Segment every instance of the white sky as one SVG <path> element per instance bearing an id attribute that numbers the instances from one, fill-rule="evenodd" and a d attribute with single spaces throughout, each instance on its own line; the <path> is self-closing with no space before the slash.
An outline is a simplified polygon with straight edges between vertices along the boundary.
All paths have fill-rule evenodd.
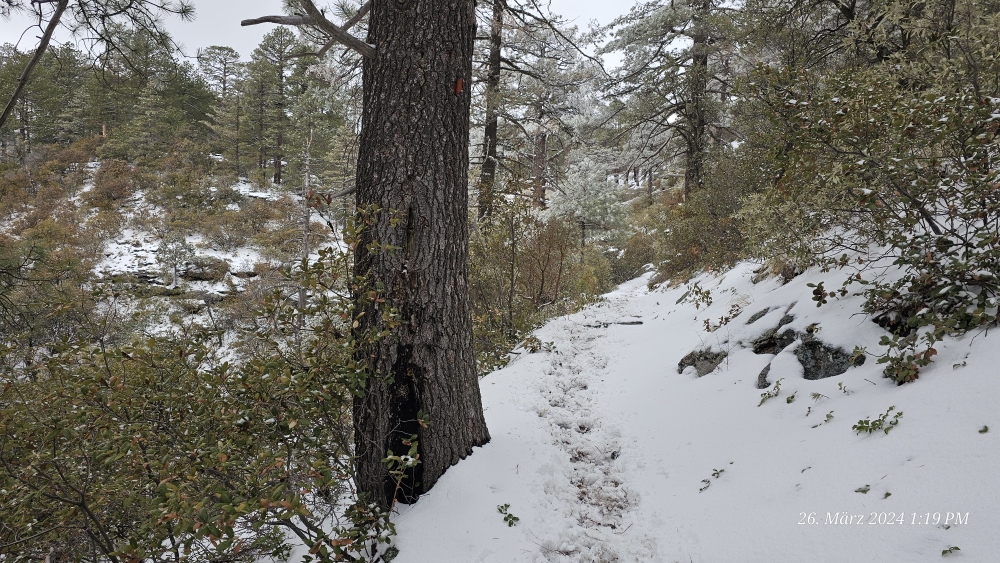
<path id="1" fill-rule="evenodd" d="M 193 0 L 197 16 L 193 22 L 183 22 L 176 18 L 169 19 L 167 25 L 175 40 L 183 46 L 186 55 L 193 56 L 199 48 L 214 45 L 225 45 L 235 48 L 246 60 L 265 34 L 276 26 L 268 24 L 243 28 L 238 24 L 242 19 L 281 13 L 282 0 Z M 572 21 L 582 30 L 587 30 L 592 19 L 604 24 L 628 10 L 635 0 L 551 0 L 552 11 Z M 21 37 L 22 33 L 35 22 L 32 18 L 23 16 L 7 21 L 0 20 L 0 43 L 18 43 L 22 51 L 33 49 L 42 31 L 36 26 Z M 66 40 L 65 34 L 57 39 Z"/>

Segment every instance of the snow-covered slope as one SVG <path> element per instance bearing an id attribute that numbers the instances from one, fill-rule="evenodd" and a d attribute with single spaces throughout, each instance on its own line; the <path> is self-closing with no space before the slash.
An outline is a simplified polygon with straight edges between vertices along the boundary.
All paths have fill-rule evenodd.
<path id="1" fill-rule="evenodd" d="M 850 296 L 816 308 L 807 282 L 838 288 L 845 273 L 809 272 L 782 286 L 774 280 L 752 285 L 751 266 L 744 264 L 720 277 L 702 276 L 701 285 L 712 290 L 713 305 L 697 310 L 690 298 L 677 303 L 688 287 L 647 291 L 644 278 L 625 284 L 599 304 L 549 323 L 536 334 L 555 349 L 526 354 L 481 381 L 492 441 L 452 469 L 417 504 L 399 508 L 396 563 L 679 561 L 696 563 L 813 562 L 912 562 L 941 560 L 943 550 L 959 547 L 943 557 L 978 562 L 1000 561 L 999 423 L 996 406 L 1000 400 L 1000 341 L 994 334 L 974 334 L 936 346 L 940 354 L 915 383 L 899 387 L 881 376 L 881 366 L 871 359 L 835 377 L 808 381 L 794 352 L 801 338 L 776 355 L 753 353 L 751 342 L 792 315 L 789 328 L 850 352 L 859 344 L 876 353 L 882 330 L 859 312 L 862 299 Z M 678 374 L 678 361 L 694 349 L 709 348 L 729 354 L 715 370 L 699 378 L 692 367 Z M 858 434 L 851 428 L 862 419 L 874 420 L 892 406 L 904 413 L 889 433 Z M 759 406 L 758 374 L 770 363 L 769 384 L 781 379 L 780 394 Z M 735 303 L 743 313 L 712 333 L 705 330 L 704 319 L 717 323 Z M 520 518 L 511 528 L 497 508 L 509 504 L 508 513 Z M 769 311 L 750 325 L 746 321 L 763 309 Z"/>

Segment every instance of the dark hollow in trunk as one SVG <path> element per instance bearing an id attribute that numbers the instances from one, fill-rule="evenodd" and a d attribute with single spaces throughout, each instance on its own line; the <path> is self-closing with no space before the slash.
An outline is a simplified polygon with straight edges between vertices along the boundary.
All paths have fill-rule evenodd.
<path id="1" fill-rule="evenodd" d="M 362 213 L 375 205 L 379 210 L 368 216 L 371 223 L 361 231 L 356 249 L 355 270 L 397 310 L 403 323 L 362 353 L 371 373 L 364 396 L 355 399 L 354 414 L 358 489 L 386 508 L 392 505 L 395 485 L 381 462 L 389 449 L 397 455 L 408 451 L 403 441 L 417 433 L 421 465 L 405 478 L 398 501 L 411 502 L 434 485 L 447 468 L 472 453 L 472 448 L 489 442 L 475 366 L 468 284 L 468 151 L 471 96 L 469 87 L 459 88 L 458 81 L 471 84 L 475 16 L 473 0 L 375 0 L 370 15 L 368 43 L 376 46 L 377 56 L 365 61 L 363 118 L 357 175 L 357 204 Z M 381 326 L 381 316 L 369 305 L 359 301 L 359 331 Z M 423 429 L 416 421 L 419 410 L 424 412 L 430 425 Z"/>

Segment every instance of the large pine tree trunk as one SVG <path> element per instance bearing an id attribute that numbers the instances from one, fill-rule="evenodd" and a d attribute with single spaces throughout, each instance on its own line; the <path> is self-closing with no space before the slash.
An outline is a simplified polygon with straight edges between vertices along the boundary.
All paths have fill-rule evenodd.
<path id="1" fill-rule="evenodd" d="M 499 88 L 501 72 L 501 60 L 503 21 L 506 0 L 493 0 L 491 27 L 489 39 L 489 54 L 486 90 L 485 124 L 483 149 L 483 161 L 479 183 L 478 210 L 480 219 L 487 218 L 493 213 L 497 163 L 497 151 L 500 95 Z"/>
<path id="2" fill-rule="evenodd" d="M 354 402 L 358 489 L 387 508 L 394 498 L 393 484 L 381 461 L 389 449 L 398 454 L 408 451 L 403 441 L 417 433 L 421 463 L 405 480 L 399 500 L 410 502 L 434 485 L 446 469 L 490 439 L 483 415 L 474 358 L 468 286 L 468 159 L 471 67 L 475 29 L 474 0 L 375 0 L 370 15 L 368 41 L 379 53 L 364 63 L 364 106 L 357 175 L 357 205 L 361 213 L 375 205 L 378 209 L 360 235 L 355 254 L 355 272 L 383 294 L 387 305 L 397 309 L 403 323 L 363 353 L 370 372 L 365 395 Z M 381 326 L 381 318 L 370 305 L 359 301 L 360 331 Z M 425 413 L 430 425 L 423 429 L 416 421 L 418 411 Z"/>
<path id="3" fill-rule="evenodd" d="M 710 14 L 711 0 L 695 0 L 691 3 L 694 10 L 691 56 L 691 65 L 687 72 L 688 92 L 689 99 L 686 111 L 687 128 L 686 135 L 686 166 L 684 186 L 684 198 L 687 199 L 691 192 L 702 186 L 704 173 L 704 161 L 706 149 L 707 115 L 708 61 L 709 40 L 708 29 L 705 21 Z"/>

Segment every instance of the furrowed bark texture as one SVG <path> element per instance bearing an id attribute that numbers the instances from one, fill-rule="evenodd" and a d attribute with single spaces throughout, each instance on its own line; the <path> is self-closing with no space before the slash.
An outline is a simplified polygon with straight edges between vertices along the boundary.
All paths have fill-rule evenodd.
<path id="1" fill-rule="evenodd" d="M 489 442 L 475 367 L 468 285 L 468 197 L 470 94 L 475 17 L 473 0 L 375 0 L 370 14 L 368 43 L 375 46 L 378 55 L 365 61 L 363 119 L 358 163 L 356 200 L 361 214 L 374 205 L 380 210 L 367 216 L 371 223 L 361 231 L 355 255 L 355 270 L 398 311 L 403 323 L 366 352 L 371 374 L 365 396 L 355 400 L 354 415 L 358 489 L 387 508 L 392 502 L 396 489 L 381 461 L 389 450 L 398 455 L 409 450 L 403 441 L 418 434 L 421 463 L 406 477 L 397 499 L 408 503 L 433 486 L 447 468 L 472 453 L 472 448 Z M 374 309 L 359 302 L 366 314 L 360 317 L 360 331 L 378 326 L 381 321 Z M 425 412 L 430 424 L 424 429 L 416 421 L 418 411 Z"/>
<path id="2" fill-rule="evenodd" d="M 710 14 L 711 0 L 695 0 L 694 31 L 692 35 L 692 58 L 691 65 L 686 74 L 689 85 L 689 101 L 687 110 L 688 130 L 686 134 L 686 166 L 684 186 L 684 197 L 686 201 L 692 191 L 699 189 L 703 183 L 707 125 L 706 109 L 708 82 L 708 61 L 709 37 L 703 22 Z"/>

